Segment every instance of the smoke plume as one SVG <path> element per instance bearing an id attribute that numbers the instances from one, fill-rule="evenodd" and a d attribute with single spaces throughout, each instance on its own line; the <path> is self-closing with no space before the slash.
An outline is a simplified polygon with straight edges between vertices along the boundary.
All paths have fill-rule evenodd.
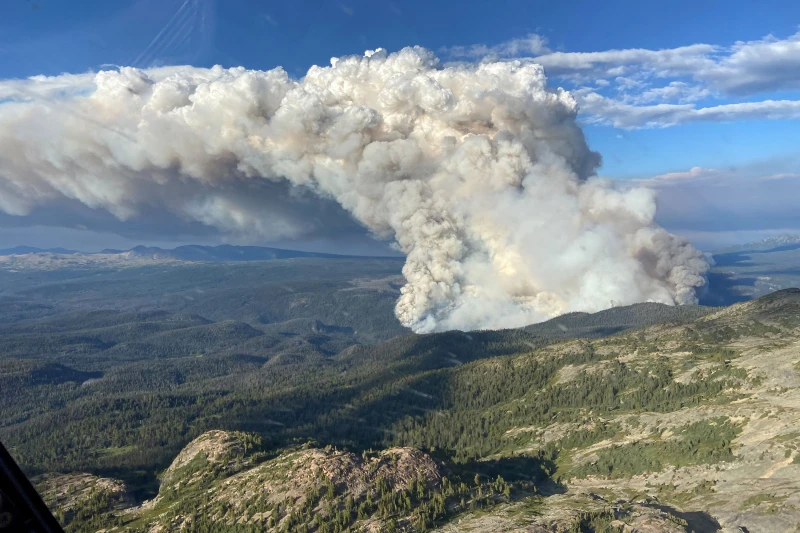
<path id="1" fill-rule="evenodd" d="M 298 236 L 305 229 L 285 222 L 273 207 L 259 208 L 247 192 L 265 183 L 284 183 L 275 191 L 308 191 L 336 201 L 379 238 L 392 239 L 407 257 L 403 272 L 407 281 L 396 307 L 397 318 L 416 331 L 516 327 L 570 311 L 597 311 L 614 305 L 648 301 L 678 304 L 694 303 L 708 266 L 700 251 L 654 224 L 655 193 L 645 188 L 621 188 L 594 175 L 600 160 L 588 147 L 576 120 L 577 104 L 568 91 L 548 89 L 542 67 L 513 61 L 442 67 L 433 53 L 421 48 L 407 48 L 391 55 L 380 49 L 359 57 L 333 58 L 329 67 L 313 66 L 302 80 L 291 79 L 282 68 L 270 70 L 176 67 L 145 70 L 127 68 L 90 74 L 8 81 L 0 85 L 0 210 L 22 216 L 39 206 L 67 199 L 110 212 L 123 221 L 153 207 L 233 233 L 250 232 L 269 238 Z"/>

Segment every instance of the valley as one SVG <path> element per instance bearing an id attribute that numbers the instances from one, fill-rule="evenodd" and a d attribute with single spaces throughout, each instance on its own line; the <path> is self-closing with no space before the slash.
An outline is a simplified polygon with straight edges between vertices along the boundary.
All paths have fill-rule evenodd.
<path id="1" fill-rule="evenodd" d="M 575 313 L 516 330 L 411 334 L 391 314 L 401 281 L 397 259 L 309 258 L 236 263 L 177 263 L 102 269 L 0 271 L 3 323 L 0 332 L 0 437 L 34 481 L 68 531 L 319 531 L 745 531 L 788 531 L 800 525 L 800 373 L 800 290 L 789 289 L 729 307 L 637 305 L 590 314 Z"/>

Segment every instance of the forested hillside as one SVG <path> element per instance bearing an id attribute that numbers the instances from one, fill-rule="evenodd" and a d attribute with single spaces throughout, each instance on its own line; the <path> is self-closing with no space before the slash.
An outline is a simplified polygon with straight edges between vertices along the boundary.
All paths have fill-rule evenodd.
<path id="1" fill-rule="evenodd" d="M 439 373 L 478 359 L 529 351 L 561 338 L 594 336 L 657 321 L 682 320 L 708 312 L 704 308 L 672 308 L 655 304 L 610 310 L 598 315 L 574 314 L 521 330 L 423 335 L 403 334 L 381 344 L 368 344 L 392 331 L 403 332 L 391 313 L 396 287 L 391 279 L 377 278 L 397 265 L 391 261 L 361 266 L 364 277 L 347 279 L 344 270 L 354 265 L 328 264 L 315 259 L 258 264 L 254 267 L 194 265 L 157 271 L 139 268 L 103 273 L 41 273 L 23 278 L 30 286 L 7 282 L 5 298 L 29 303 L 47 300 L 46 317 L 9 320 L 0 329 L 0 385 L 10 393 L 0 398 L 0 435 L 30 472 L 89 470 L 135 480 L 144 495 L 156 485 L 152 472 L 164 467 L 184 444 L 208 429 L 256 430 L 276 446 L 307 437 L 348 445 L 379 446 L 386 442 L 386 428 L 415 410 L 433 407 L 424 390 L 438 388 Z M 139 291 L 154 294 L 154 302 L 181 311 L 141 310 Z M 321 274 L 315 282 L 299 279 L 304 270 Z M 259 271 L 268 265 L 272 270 L 268 277 Z M 229 315 L 243 320 L 212 320 Z M 93 305 L 112 309 L 84 310 Z M 252 282 L 247 297 L 242 286 Z M 129 286 L 136 280 L 139 292 Z"/>
<path id="2" fill-rule="evenodd" d="M 800 482 L 800 466 L 794 465 L 799 417 L 793 394 L 800 383 L 793 366 L 800 357 L 794 344 L 800 336 L 800 291 L 787 291 L 727 309 L 642 304 L 590 314 L 575 313 L 517 330 L 415 335 L 403 332 L 379 343 L 381 323 L 389 323 L 396 284 L 391 261 L 367 265 L 352 279 L 335 267 L 310 285 L 297 273 L 318 268 L 320 259 L 272 261 L 275 277 L 255 283 L 261 273 L 247 264 L 233 276 L 211 265 L 159 270 L 95 273 L 95 290 L 89 273 L 44 273 L 3 285 L 5 301 L 19 303 L 0 330 L 0 437 L 39 486 L 70 531 L 180 529 L 191 531 L 415 531 L 462 526 L 482 531 L 617 530 L 651 524 L 658 531 L 715 531 L 724 525 L 759 525 L 779 514 L 781 527 L 798 523 L 793 485 Z M 163 309 L 145 307 L 128 285 L 137 277 Z M 259 298 L 221 301 L 243 290 L 246 282 Z M 265 294 L 282 294 L 269 305 L 258 299 Z"/>

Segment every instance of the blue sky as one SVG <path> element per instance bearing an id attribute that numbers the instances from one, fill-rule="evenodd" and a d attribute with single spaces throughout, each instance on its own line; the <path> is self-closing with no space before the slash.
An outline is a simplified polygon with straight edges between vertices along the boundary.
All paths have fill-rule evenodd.
<path id="1" fill-rule="evenodd" d="M 114 65 L 144 68 L 180 64 L 208 67 L 216 64 L 266 70 L 282 65 L 292 77 L 301 77 L 312 64 L 328 64 L 330 58 L 382 47 L 391 51 L 417 44 L 435 51 L 443 61 L 479 61 L 486 56 L 542 62 L 553 85 L 573 90 L 583 111 L 580 118 L 591 147 L 603 155 L 602 176 L 648 183 L 664 192 L 662 223 L 706 247 L 800 230 L 800 217 L 786 200 L 800 193 L 800 117 L 800 2 L 784 1 L 703 0 L 662 2 L 613 1 L 541 2 L 468 0 L 460 3 L 429 1 L 283 1 L 143 0 L 133 1 L 15 0 L 0 7 L 0 79 L 95 71 Z M 72 227 L 42 231 L 45 220 L 29 217 L 0 216 L 0 246 L 28 244 L 102 247 L 144 241 L 162 243 L 151 230 L 123 227 L 89 237 Z M 689 218 L 678 205 L 688 197 L 713 199 L 714 209 L 704 210 L 701 202 Z M 167 237 L 166 241 L 215 240 L 218 236 L 190 232 Z M 737 216 L 743 210 L 750 212 L 753 186 L 765 193 L 751 217 Z M 370 249 L 369 239 L 353 239 L 352 227 L 345 233 L 357 249 Z M 297 247 L 325 246 L 313 239 Z M 580 53 L 605 53 L 594 58 Z"/>

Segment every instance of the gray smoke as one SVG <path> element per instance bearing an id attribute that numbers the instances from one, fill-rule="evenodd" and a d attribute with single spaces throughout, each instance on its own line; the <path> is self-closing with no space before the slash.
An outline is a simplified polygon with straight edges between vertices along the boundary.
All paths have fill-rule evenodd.
<path id="1" fill-rule="evenodd" d="M 302 80 L 293 80 L 280 68 L 264 72 L 243 69 L 177 67 L 143 70 L 133 68 L 0 83 L 0 205 L 4 212 L 23 216 L 33 208 L 67 198 L 110 212 L 123 221 L 153 207 L 233 233 L 253 233 L 269 238 L 298 236 L 304 229 L 247 200 L 248 187 L 268 179 L 334 199 L 379 238 L 393 239 L 407 257 L 403 272 L 407 281 L 396 307 L 397 318 L 416 331 L 512 327 L 539 321 L 567 311 L 597 311 L 613 305 L 649 301 L 677 304 L 694 303 L 709 265 L 698 250 L 654 224 L 655 197 L 648 188 L 616 188 L 613 182 L 593 176 L 600 157 L 589 149 L 576 119 L 577 105 L 568 91 L 548 89 L 542 67 L 513 61 L 442 67 L 433 53 L 421 48 L 407 48 L 391 55 L 380 49 L 359 57 L 333 58 L 329 67 L 312 67 Z"/>

